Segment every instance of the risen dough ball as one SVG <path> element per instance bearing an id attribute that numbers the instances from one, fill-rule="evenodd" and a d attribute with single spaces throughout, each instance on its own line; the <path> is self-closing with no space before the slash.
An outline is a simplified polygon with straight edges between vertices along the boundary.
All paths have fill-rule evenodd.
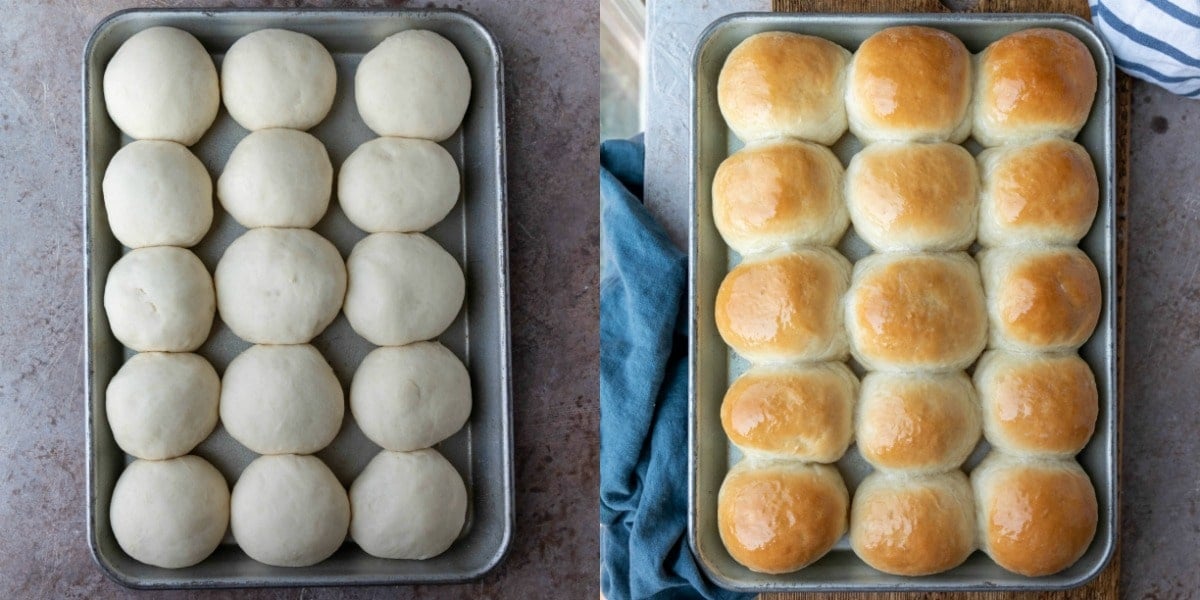
<path id="1" fill-rule="evenodd" d="M 232 437 L 258 454 L 312 454 L 327 446 L 338 433 L 344 414 L 344 398 L 342 389 L 332 369 L 319 352 L 310 345 L 288 345 L 284 346 L 252 346 L 237 357 L 226 368 L 222 382 L 220 401 L 221 422 Z"/>
<path id="2" fill-rule="evenodd" d="M 109 424 L 118 445 L 127 453 L 139 458 L 157 460 L 185 455 L 210 434 L 217 424 L 220 381 L 214 368 L 203 358 L 194 353 L 139 353 L 128 360 L 111 380 L 107 388 L 105 404 Z"/>
<path id="3" fill-rule="evenodd" d="M 248 465 L 234 485 L 230 507 L 230 522 L 234 538 L 241 549 L 254 560 L 273 566 L 298 567 L 313 565 L 332 555 L 345 540 L 350 520 L 350 507 L 346 491 L 329 468 L 320 460 L 311 456 L 285 455 L 261 456 Z"/>
<path id="4" fill-rule="evenodd" d="M 332 106 L 336 90 L 336 68 L 331 55 L 318 41 L 308 35 L 280 29 L 262 29 L 246 35 L 233 44 L 224 56 L 221 72 L 222 98 L 229 113 L 241 126 L 252 131 L 276 127 L 306 130 L 318 124 L 327 114 Z"/>
<path id="5" fill-rule="evenodd" d="M 455 259 L 431 239 L 421 234 L 377 233 L 366 237 L 356 245 L 346 263 L 350 284 L 346 292 L 344 311 L 352 329 L 369 341 L 379 346 L 397 346 L 437 337 L 453 322 L 463 304 L 465 292 L 465 282 L 462 270 Z"/>
<path id="6" fill-rule="evenodd" d="M 242 339 L 259 344 L 300 344 L 309 342 L 335 319 L 346 292 L 346 269 L 336 248 L 318 234 L 305 229 L 283 229 L 263 228 L 250 230 L 229 245 L 218 264 L 215 275 L 218 309 L 222 319 Z"/>
<path id="7" fill-rule="evenodd" d="M 350 526 L 351 538 L 366 552 L 377 557 L 393 559 L 427 559 L 439 555 L 449 548 L 464 527 L 467 504 L 466 488 L 461 477 L 451 464 L 435 450 L 427 449 L 413 452 L 382 451 L 372 460 L 353 483 L 349 492 L 353 515 Z"/>
<path id="8" fill-rule="evenodd" d="M 189 146 L 195 143 L 212 124 L 217 114 L 220 101 L 217 73 L 211 58 L 199 41 L 186 32 L 171 27 L 153 27 L 137 33 L 122 44 L 106 67 L 103 80 L 105 103 L 109 115 L 120 130 L 134 139 L 154 139 L 175 141 Z"/>
<path id="9" fill-rule="evenodd" d="M 378 348 L 367 355 L 356 372 L 350 389 L 350 407 L 356 421 L 369 439 L 387 450 L 406 451 L 429 447 L 445 439 L 463 427 L 471 411 L 471 392 L 469 375 L 464 365 L 453 353 L 437 342 L 420 342 L 404 346 Z"/>
<path id="10" fill-rule="evenodd" d="M 198 258 L 188 250 L 172 247 L 153 247 L 131 250 L 110 269 L 105 288 L 104 304 L 109 323 L 115 337 L 125 346 L 137 351 L 189 352 L 199 347 L 206 339 L 212 326 L 215 304 L 212 278 Z"/>
<path id="11" fill-rule="evenodd" d="M 215 550 L 224 536 L 229 521 L 230 493 L 224 478 L 213 466 L 197 456 L 185 456 L 163 461 L 137 460 L 127 466 L 116 483 L 111 500 L 110 519 L 114 535 L 122 549 L 134 559 L 150 565 L 166 568 L 181 568 L 199 563 Z"/>
<path id="12" fill-rule="evenodd" d="M 165 141 L 143 140 L 126 145 L 114 155 L 105 172 L 102 187 L 109 225 L 115 237 L 126 247 L 169 246 L 190 247 L 200 241 L 208 231 L 213 219 L 212 182 L 206 168 L 187 148 L 179 144 Z"/>
<path id="13" fill-rule="evenodd" d="M 359 228 L 368 232 L 405 232 L 422 231 L 443 220 L 456 203 L 460 192 L 460 180 L 458 168 L 450 154 L 438 144 L 425 140 L 397 138 L 377 138 L 363 144 L 345 160 L 339 173 L 338 186 L 338 199 L 348 219 Z"/>
<path id="14" fill-rule="evenodd" d="M 269 227 L 312 228 L 324 215 L 328 207 L 332 187 L 333 169 L 325 147 L 318 139 L 304 132 L 288 129 L 270 129 L 251 133 L 234 148 L 217 183 L 217 194 L 222 205 L 239 223 L 248 228 Z"/>
<path id="15" fill-rule="evenodd" d="M 426 139 L 440 141 L 450 137 L 462 122 L 471 94 L 471 80 L 467 66 L 454 44 L 432 31 L 410 30 L 391 35 L 362 58 L 355 76 L 355 94 L 358 110 L 367 126 L 379 135 Z"/>

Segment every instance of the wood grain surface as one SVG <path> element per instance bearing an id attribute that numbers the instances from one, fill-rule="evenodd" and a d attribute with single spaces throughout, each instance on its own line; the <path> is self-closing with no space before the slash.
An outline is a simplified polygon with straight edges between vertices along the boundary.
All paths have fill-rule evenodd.
<path id="1" fill-rule="evenodd" d="M 1117 380 L 1117 444 L 1120 451 L 1123 396 L 1125 323 L 1125 277 L 1127 265 L 1130 124 L 1132 80 L 1123 74 L 1118 74 L 1116 118 L 1117 133 L 1116 170 L 1117 280 L 1117 353 L 1118 357 Z M 1097 578 L 1088 584 L 1072 590 L 1050 592 L 900 593 L 762 594 L 761 600 L 916 600 L 1103 600 L 1119 598 L 1120 555 L 1119 530 L 1120 519 L 1118 514 L 1118 544 L 1113 560 Z M 951 8 L 936 0 L 772 0 L 773 10 L 781 12 L 951 12 Z M 980 0 L 974 3 L 966 2 L 965 12 L 1065 13 L 1079 16 L 1090 21 L 1087 0 Z M 1118 512 L 1121 503 L 1118 490 Z"/>

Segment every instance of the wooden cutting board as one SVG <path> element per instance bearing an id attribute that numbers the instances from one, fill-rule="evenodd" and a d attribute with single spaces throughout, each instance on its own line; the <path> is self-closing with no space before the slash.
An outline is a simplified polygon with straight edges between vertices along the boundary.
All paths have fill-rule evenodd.
<path id="1" fill-rule="evenodd" d="M 1132 80 L 1122 72 L 1117 79 L 1116 217 L 1117 231 L 1117 349 L 1118 357 L 1117 380 L 1117 445 L 1120 452 L 1123 394 L 1124 339 L 1125 321 L 1124 314 L 1125 280 L 1127 261 L 1130 123 Z M 916 600 L 1102 600 L 1119 598 L 1120 553 L 1118 516 L 1118 543 L 1114 558 L 1102 573 L 1089 584 L 1073 590 L 1051 592 L 899 593 L 762 594 L 761 600 Z M 938 0 L 772 0 L 773 10 L 781 12 L 952 12 Z M 1091 20 L 1087 0 L 980 0 L 969 7 L 968 12 L 1067 13 Z M 1118 490 L 1117 511 L 1121 503 Z"/>

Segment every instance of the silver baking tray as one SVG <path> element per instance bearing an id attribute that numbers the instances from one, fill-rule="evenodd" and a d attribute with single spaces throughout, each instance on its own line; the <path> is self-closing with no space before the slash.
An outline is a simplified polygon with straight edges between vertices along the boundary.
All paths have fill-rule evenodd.
<path id="1" fill-rule="evenodd" d="M 514 518 L 507 251 L 503 73 L 500 49 L 492 35 L 469 14 L 449 10 L 138 10 L 114 13 L 98 25 L 83 55 L 83 215 L 85 227 L 85 345 L 88 538 L 95 560 L 104 571 L 123 585 L 141 588 L 387 584 L 457 582 L 479 577 L 502 561 L 511 540 Z M 465 362 L 472 376 L 473 412 L 465 428 L 437 446 L 464 477 L 470 498 L 466 525 L 460 537 L 445 554 L 423 562 L 372 558 L 348 541 L 334 556 L 312 567 L 290 569 L 257 564 L 238 549 L 230 536 L 212 556 L 194 567 L 165 570 L 133 561 L 117 545 L 109 523 L 109 498 L 121 470 L 130 460 L 115 444 L 105 417 L 105 389 L 128 353 L 111 334 L 102 304 L 105 276 L 124 250 L 110 233 L 101 195 L 102 174 L 112 155 L 127 141 L 107 116 L 102 91 L 102 70 L 119 46 L 135 32 L 160 24 L 191 32 L 207 47 L 219 67 L 224 51 L 242 35 L 269 26 L 311 34 L 331 51 L 338 69 L 338 90 L 332 113 L 311 132 L 325 144 L 336 169 L 359 144 L 375 137 L 358 116 L 353 97 L 353 74 L 362 56 L 390 34 L 418 27 L 438 32 L 458 46 L 473 76 L 472 99 L 461 130 L 443 144 L 455 158 L 464 176 L 462 197 L 450 215 L 428 233 L 457 258 L 466 273 L 467 296 L 463 312 L 439 339 Z M 336 441 L 318 454 L 347 486 L 379 449 L 366 439 L 348 413 Z M 354 333 L 341 315 L 315 342 L 348 390 L 353 371 L 372 346 Z M 222 108 L 213 127 L 192 149 L 216 178 L 235 144 L 247 134 Z M 211 461 L 232 484 L 255 455 L 220 428 L 193 452 Z M 213 229 L 194 250 L 211 272 L 226 246 L 245 230 L 217 206 Z M 247 346 L 217 319 L 207 343 L 199 350 L 220 371 Z M 315 228 L 346 256 L 364 233 L 354 228 L 334 201 L 328 214 Z"/>
<path id="2" fill-rule="evenodd" d="M 1112 555 L 1116 542 L 1117 488 L 1116 353 L 1114 169 L 1114 73 L 1112 52 L 1087 22 L 1072 16 L 1037 14 L 823 14 L 744 13 L 727 16 L 711 24 L 699 38 L 693 58 L 691 156 L 690 298 L 689 541 L 703 569 L 720 587 L 753 592 L 818 591 L 1052 590 L 1079 586 L 1099 574 Z M 1101 200 L 1095 224 L 1080 246 L 1098 266 L 1103 290 L 1103 307 L 1097 331 L 1080 352 L 1096 375 L 1101 399 L 1096 435 L 1077 458 L 1096 486 L 1100 518 L 1095 540 L 1084 556 L 1067 570 L 1053 576 L 1029 578 L 1007 573 L 978 550 L 961 566 L 940 575 L 914 578 L 898 577 L 876 571 L 857 558 L 844 537 L 826 557 L 798 572 L 778 577 L 753 573 L 733 560 L 720 541 L 716 523 L 718 490 L 729 467 L 741 457 L 728 441 L 720 425 L 719 408 L 728 384 L 746 368 L 746 363 L 727 348 L 716 331 L 712 310 L 719 283 L 739 257 L 725 246 L 713 223 L 710 205 L 711 182 L 719 163 L 741 145 L 728 130 L 718 109 L 716 87 L 718 75 L 727 54 L 744 38 L 763 31 L 789 31 L 825 37 L 853 51 L 869 34 L 895 25 L 926 25 L 954 33 L 975 53 L 1003 35 L 1033 26 L 1062 29 L 1081 39 L 1092 52 L 1100 76 L 1097 97 L 1088 122 L 1077 139 L 1091 154 L 1099 176 Z M 837 465 L 852 492 L 870 469 L 853 446 Z M 851 230 L 838 248 L 853 261 L 869 253 L 866 246 Z M 833 148 L 844 164 L 862 146 L 848 133 Z M 987 452 L 987 443 L 983 441 L 964 467 L 969 471 Z M 976 154 L 980 148 L 970 140 L 966 148 Z"/>

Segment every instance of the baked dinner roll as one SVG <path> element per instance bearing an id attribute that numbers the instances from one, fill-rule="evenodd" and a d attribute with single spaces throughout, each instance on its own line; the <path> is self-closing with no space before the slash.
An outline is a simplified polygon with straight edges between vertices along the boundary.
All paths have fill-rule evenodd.
<path id="1" fill-rule="evenodd" d="M 950 141 L 958 144 L 967 138 L 971 125 L 968 112 L 971 97 L 972 65 L 970 53 L 961 41 L 950 33 L 923 26 L 902 26 L 885 29 L 866 39 L 854 54 L 848 70 L 846 88 L 846 107 L 850 131 L 865 143 L 881 140 L 903 140 L 929 142 Z"/>
<path id="2" fill-rule="evenodd" d="M 1006 146 L 986 150 L 977 157 L 982 183 L 978 242 L 986 247 L 1021 244 L 1075 245 L 1089 232 L 1098 209 L 1099 189 L 1096 171 L 1087 150 L 1076 143 L 1058 138 L 1048 138 L 1024 145 Z"/>
<path id="3" fill-rule="evenodd" d="M 835 245 L 846 231 L 849 221 L 842 197 L 842 165 L 828 148 L 807 142 L 785 139 L 753 144 L 726 158 L 719 167 L 714 178 L 712 196 L 714 222 L 726 243 L 742 255 L 786 244 L 805 245 Z"/>
<path id="4" fill-rule="evenodd" d="M 1010 34 L 992 43 L 978 56 L 975 94 L 973 101 L 973 137 L 983 146 L 994 146 L 1045 136 L 1056 136 L 1073 140 L 1088 118 L 1097 91 L 1097 70 L 1091 53 L 1083 43 L 1071 34 L 1056 29 L 1034 28 Z"/>
<path id="5" fill-rule="evenodd" d="M 850 544 L 856 555 L 875 569 L 894 575 L 913 576 L 929 575 L 949 570 L 963 563 L 975 549 L 976 524 L 972 490 L 967 478 L 960 470 L 924 477 L 905 477 L 876 472 L 865 478 L 855 491 L 850 520 Z"/>
<path id="6" fill-rule="evenodd" d="M 881 251 L 914 250 L 965 250 L 976 236 L 978 181 L 975 159 L 961 146 L 948 143 L 927 144 L 895 142 L 881 142 L 866 146 L 852 158 L 846 173 L 845 194 L 850 216 L 858 235 L 872 247 Z"/>
<path id="7" fill-rule="evenodd" d="M 1072 460 L 1023 460 L 1000 453 L 992 453 L 974 469 L 970 477 L 975 497 L 980 548 L 1005 570 L 1031 577 L 1050 575 L 1061 571 L 1073 564 L 1084 554 L 1094 538 L 1098 521 L 1098 505 L 1093 484 L 1080 466 Z"/>
<path id="8" fill-rule="evenodd" d="M 729 471 L 720 489 L 718 499 L 718 528 L 722 542 L 735 560 L 755 572 L 774 574 L 793 572 L 811 564 L 826 554 L 846 531 L 849 496 L 841 475 L 832 466 L 790 461 L 760 462 L 742 460 Z"/>
<path id="9" fill-rule="evenodd" d="M 736 380 L 726 393 L 721 409 L 721 423 L 731 442 L 746 453 L 764 457 L 825 463 L 831 463 L 841 458 L 849 445 L 853 434 L 853 413 L 858 380 L 844 363 L 832 362 L 800 367 L 756 367 L 748 371 Z"/>
<path id="10" fill-rule="evenodd" d="M 1015 247 L 984 250 L 977 256 L 988 304 L 990 341 L 988 346 L 1021 351 L 1058 351 L 1078 349 L 1092 334 L 1096 327 L 1101 309 L 1101 288 L 1097 268 L 1079 248 L 1039 248 Z"/>
<path id="11" fill-rule="evenodd" d="M 1094 375 L 1087 363 L 1076 354 L 1021 354 L 992 350 L 982 356 L 974 372 L 974 381 L 982 403 L 985 435 L 994 448 L 1016 455 L 1042 455 L 1065 458 L 1075 455 L 1088 443 L 1094 431 L 1098 413 L 1098 391 Z"/>
<path id="12" fill-rule="evenodd" d="M 943 374 L 871 372 L 863 379 L 857 408 L 855 437 L 860 455 L 877 469 L 884 471 L 904 471 L 911 474 L 944 472 L 958 467 L 968 458 L 980 439 L 981 427 L 980 411 L 975 391 L 966 375 L 962 371 Z"/>
<path id="13" fill-rule="evenodd" d="M 742 262 L 726 276 L 719 288 L 715 304 L 715 320 L 721 336 L 730 347 L 747 359 L 756 362 L 839 360 L 847 354 L 847 341 L 842 324 L 841 303 L 849 282 L 850 264 L 842 255 L 830 249 L 809 248 L 754 257 Z"/>
<path id="14" fill-rule="evenodd" d="M 846 298 L 846 326 L 855 358 L 867 369 L 885 371 L 926 370 L 960 370 L 971 364 L 984 348 L 987 336 L 987 319 L 978 270 L 969 256 L 964 253 L 942 254 L 875 254 L 862 259 L 855 264 L 852 284 Z"/>
<path id="15" fill-rule="evenodd" d="M 851 55 L 847 50 L 823 38 L 786 32 L 765 32 L 748 37 L 730 52 L 718 78 L 718 101 L 721 112 L 730 129 L 744 141 L 783 136 L 798 138 L 830 145 L 845 133 L 847 126 L 844 98 L 845 70 Z"/>

